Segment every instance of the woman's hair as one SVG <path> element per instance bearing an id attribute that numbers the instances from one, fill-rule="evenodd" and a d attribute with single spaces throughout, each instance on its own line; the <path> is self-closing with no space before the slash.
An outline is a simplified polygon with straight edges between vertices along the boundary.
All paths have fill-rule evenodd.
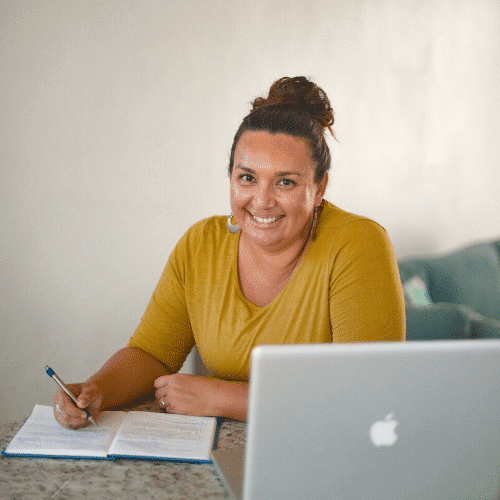
<path id="1" fill-rule="evenodd" d="M 272 133 L 284 133 L 296 137 L 304 138 L 308 143 L 311 149 L 312 158 L 316 165 L 315 172 L 315 183 L 320 182 L 330 167 L 331 159 L 329 149 L 325 139 L 325 129 L 328 129 L 335 139 L 335 135 L 331 127 L 334 122 L 334 115 L 328 97 L 322 89 L 302 75 L 298 77 L 284 77 L 274 82 L 271 87 L 267 98 L 259 97 L 254 100 L 252 110 L 243 120 L 233 140 L 228 171 L 231 177 L 233 168 L 235 149 L 242 134 L 246 131 L 266 131 Z"/>

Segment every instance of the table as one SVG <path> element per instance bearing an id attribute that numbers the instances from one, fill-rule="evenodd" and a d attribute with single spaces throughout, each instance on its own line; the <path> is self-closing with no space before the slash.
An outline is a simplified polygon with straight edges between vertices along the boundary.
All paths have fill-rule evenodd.
<path id="1" fill-rule="evenodd" d="M 228 495 L 211 464 L 194 464 L 158 461 L 122 460 L 107 461 L 93 460 L 0 457 L 0 499 L 5 500 L 37 499 L 44 500 L 69 500 L 90 499 L 95 500 L 124 499 L 205 500 L 227 499 Z M 244 446 L 246 434 L 246 424 L 223 418 L 217 443 L 217 448 L 232 448 Z M 0 450 L 4 449 L 25 421 L 18 421 L 8 424 L 0 425 Z M 142 411 L 162 411 L 152 400 L 127 408 Z"/>

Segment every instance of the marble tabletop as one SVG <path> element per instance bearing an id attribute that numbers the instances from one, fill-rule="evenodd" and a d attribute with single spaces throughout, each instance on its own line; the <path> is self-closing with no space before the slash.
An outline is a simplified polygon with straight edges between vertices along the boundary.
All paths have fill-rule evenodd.
<path id="1" fill-rule="evenodd" d="M 70 500 L 89 499 L 96 500 L 121 499 L 210 500 L 230 498 L 217 476 L 212 464 L 195 464 L 157 461 L 123 460 L 106 461 L 90 460 L 0 457 L 0 499 L 5 500 L 37 499 L 44 500 Z M 246 423 L 223 419 L 219 432 L 217 444 L 217 448 L 232 448 L 244 446 L 246 433 Z M 4 449 L 25 421 L 19 421 L 9 424 L 0 425 L 0 450 Z M 154 402 L 149 401 L 131 408 L 142 411 L 162 411 Z"/>

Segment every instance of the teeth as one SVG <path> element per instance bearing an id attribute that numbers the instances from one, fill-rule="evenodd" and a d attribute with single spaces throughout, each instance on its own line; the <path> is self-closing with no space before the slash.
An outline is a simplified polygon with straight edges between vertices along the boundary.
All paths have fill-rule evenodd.
<path id="1" fill-rule="evenodd" d="M 254 215 L 253 216 L 254 218 L 257 222 L 266 224 L 274 222 L 280 218 L 280 216 L 278 216 L 274 218 L 261 218 Z"/>

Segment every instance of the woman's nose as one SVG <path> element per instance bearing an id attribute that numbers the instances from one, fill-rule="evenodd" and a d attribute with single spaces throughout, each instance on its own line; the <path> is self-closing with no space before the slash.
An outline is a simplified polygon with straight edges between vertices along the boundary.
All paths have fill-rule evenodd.
<path id="1" fill-rule="evenodd" d="M 267 208 L 273 205 L 274 195 L 274 190 L 272 185 L 266 183 L 258 184 L 257 191 L 255 194 L 254 200 L 255 204 L 262 208 Z"/>

